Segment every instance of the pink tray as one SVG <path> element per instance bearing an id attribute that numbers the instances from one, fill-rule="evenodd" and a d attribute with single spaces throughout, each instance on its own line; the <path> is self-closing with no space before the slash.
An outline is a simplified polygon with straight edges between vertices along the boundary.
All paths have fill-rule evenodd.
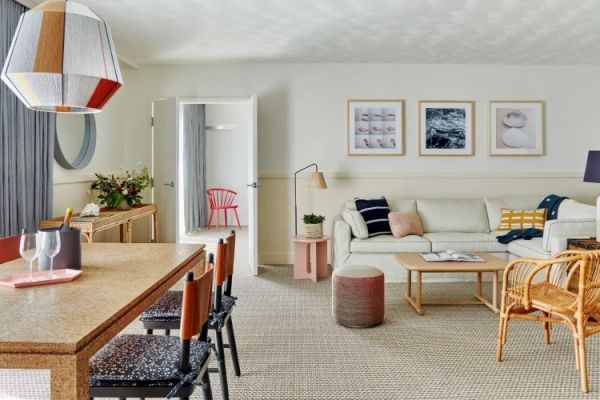
<path id="1" fill-rule="evenodd" d="M 30 281 L 30 277 L 29 273 L 11 274 L 0 278 L 0 285 L 16 288 L 35 286 L 68 282 L 75 280 L 81 273 L 81 270 L 67 269 L 58 269 L 53 271 L 53 275 L 50 279 L 48 271 L 40 271 L 32 273 L 33 281 Z"/>

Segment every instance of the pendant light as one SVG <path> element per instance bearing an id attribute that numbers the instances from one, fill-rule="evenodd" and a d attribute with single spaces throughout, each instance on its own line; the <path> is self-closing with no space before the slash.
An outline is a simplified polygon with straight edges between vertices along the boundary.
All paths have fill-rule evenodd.
<path id="1" fill-rule="evenodd" d="M 108 25 L 86 6 L 75 2 L 62 0 L 49 0 L 28 11 L 21 16 L 0 77 L 23 103 L 30 109 L 41 111 L 65 113 L 98 113 L 108 101 L 122 85 L 123 81 L 115 49 Z"/>

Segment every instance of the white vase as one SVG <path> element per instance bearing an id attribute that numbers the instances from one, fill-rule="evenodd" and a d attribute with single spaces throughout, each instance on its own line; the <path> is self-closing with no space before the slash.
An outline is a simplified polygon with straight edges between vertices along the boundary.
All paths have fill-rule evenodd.
<path id="1" fill-rule="evenodd" d="M 131 208 L 131 207 L 128 203 L 126 199 L 123 199 L 118 205 L 116 208 L 119 210 L 124 211 L 130 210 Z"/>

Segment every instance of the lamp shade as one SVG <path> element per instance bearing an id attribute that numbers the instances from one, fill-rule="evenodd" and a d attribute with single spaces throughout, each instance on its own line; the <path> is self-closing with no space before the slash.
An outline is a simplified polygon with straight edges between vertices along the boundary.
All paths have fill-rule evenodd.
<path id="1" fill-rule="evenodd" d="M 600 183 L 600 150 L 593 150 L 588 152 L 585 174 L 584 175 L 584 182 L 589 182 Z"/>
<path id="2" fill-rule="evenodd" d="M 307 186 L 310 188 L 322 189 L 326 189 L 327 185 L 322 172 L 313 172 L 312 174 L 312 178 L 310 184 Z"/>
<path id="3" fill-rule="evenodd" d="M 123 81 L 115 49 L 108 25 L 86 6 L 71 1 L 57 0 L 49 0 L 32 9 L 21 16 L 0 77 L 16 95 L 28 108 L 39 111 L 77 113 L 91 113 L 100 111 L 107 102 L 122 85 Z"/>

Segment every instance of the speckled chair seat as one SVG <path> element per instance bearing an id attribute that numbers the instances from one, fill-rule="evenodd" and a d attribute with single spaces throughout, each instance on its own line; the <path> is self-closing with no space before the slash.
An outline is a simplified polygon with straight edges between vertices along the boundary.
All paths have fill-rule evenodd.
<path id="1" fill-rule="evenodd" d="M 180 377 L 175 374 L 180 352 L 180 341 L 179 337 L 165 336 L 135 335 L 120 335 L 111 341 L 90 359 L 89 370 L 89 381 L 91 387 L 100 386 L 153 386 L 172 387 L 180 381 Z M 200 369 L 207 359 L 211 349 L 210 344 L 193 340 L 191 341 L 190 356 L 191 370 L 195 371 Z"/>
<path id="2" fill-rule="evenodd" d="M 183 291 L 169 290 L 152 305 L 143 312 L 140 318 L 141 322 L 172 322 L 176 326 L 178 325 L 181 317 L 181 310 L 183 294 Z M 220 313 L 230 313 L 235 303 L 235 298 L 223 294 Z M 209 327 L 212 329 L 216 328 L 219 321 L 211 311 L 209 318 Z"/>

